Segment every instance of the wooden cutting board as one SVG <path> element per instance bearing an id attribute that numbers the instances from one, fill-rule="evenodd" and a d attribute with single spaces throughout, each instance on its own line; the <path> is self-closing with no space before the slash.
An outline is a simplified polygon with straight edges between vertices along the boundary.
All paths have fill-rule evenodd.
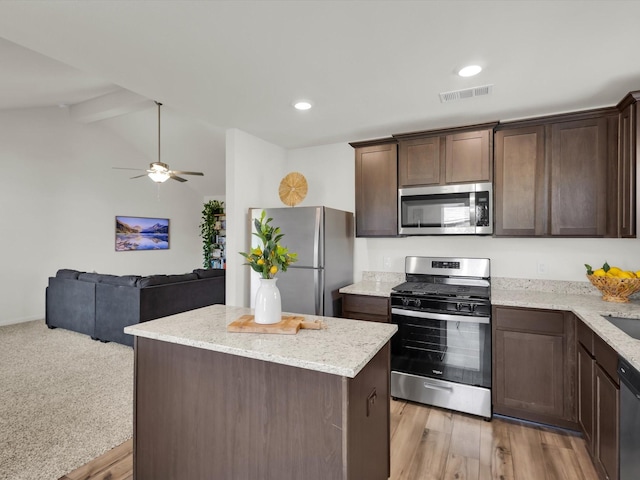
<path id="1" fill-rule="evenodd" d="M 262 333 L 286 334 L 295 335 L 299 329 L 314 329 L 318 330 L 322 328 L 322 321 L 305 321 L 303 316 L 283 316 L 279 323 L 271 324 L 259 324 L 254 321 L 254 315 L 243 315 L 229 324 L 227 327 L 227 332 Z"/>

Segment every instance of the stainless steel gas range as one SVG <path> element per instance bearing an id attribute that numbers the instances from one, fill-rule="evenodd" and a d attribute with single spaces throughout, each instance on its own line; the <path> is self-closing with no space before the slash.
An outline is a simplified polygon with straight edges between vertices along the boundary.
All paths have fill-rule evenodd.
<path id="1" fill-rule="evenodd" d="M 391 396 L 490 418 L 492 413 L 491 404 L 491 315 L 490 260 L 481 258 L 417 257 L 405 258 L 406 282 L 393 288 L 391 295 L 392 322 L 398 325 L 398 331 L 391 340 Z"/>

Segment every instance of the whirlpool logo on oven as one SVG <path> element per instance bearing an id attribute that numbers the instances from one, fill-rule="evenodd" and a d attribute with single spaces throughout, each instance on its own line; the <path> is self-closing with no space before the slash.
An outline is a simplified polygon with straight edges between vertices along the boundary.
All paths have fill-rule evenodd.
<path id="1" fill-rule="evenodd" d="M 434 374 L 438 375 L 442 375 L 443 373 L 442 371 L 433 369 L 432 372 Z"/>

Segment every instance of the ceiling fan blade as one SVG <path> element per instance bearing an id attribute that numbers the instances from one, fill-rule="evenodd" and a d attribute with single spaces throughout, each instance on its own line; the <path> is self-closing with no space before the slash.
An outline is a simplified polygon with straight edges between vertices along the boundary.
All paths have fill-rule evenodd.
<path id="1" fill-rule="evenodd" d="M 146 174 L 141 174 L 143 175 L 139 175 L 132 177 L 130 177 L 130 179 L 134 179 L 138 178 L 145 177 L 148 175 Z"/>
<path id="2" fill-rule="evenodd" d="M 129 170 L 144 171 L 145 169 L 136 168 L 120 167 L 112 167 L 112 169 L 120 169 Z"/>
<path id="3" fill-rule="evenodd" d="M 194 175 L 203 176 L 205 175 L 201 172 L 197 172 L 181 171 L 172 170 L 172 173 L 176 174 L 187 175 Z"/>
<path id="4" fill-rule="evenodd" d="M 172 173 L 170 174 L 170 178 L 176 180 L 180 182 L 186 182 L 187 180 L 178 176 L 177 176 Z"/>

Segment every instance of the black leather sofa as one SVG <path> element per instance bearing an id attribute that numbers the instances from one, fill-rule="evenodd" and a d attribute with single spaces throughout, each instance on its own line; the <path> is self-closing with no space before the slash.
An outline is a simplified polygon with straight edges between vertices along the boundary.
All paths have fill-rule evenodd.
<path id="1" fill-rule="evenodd" d="M 54 277 L 50 277 L 46 292 L 46 324 L 51 328 L 59 327 L 89 335 L 93 339 L 105 342 L 111 341 L 127 345 L 133 346 L 133 337 L 122 332 L 126 326 L 214 304 L 225 304 L 225 271 L 197 269 L 190 273 L 180 275 L 122 276 L 82 272 L 76 270 L 60 269 Z"/>

